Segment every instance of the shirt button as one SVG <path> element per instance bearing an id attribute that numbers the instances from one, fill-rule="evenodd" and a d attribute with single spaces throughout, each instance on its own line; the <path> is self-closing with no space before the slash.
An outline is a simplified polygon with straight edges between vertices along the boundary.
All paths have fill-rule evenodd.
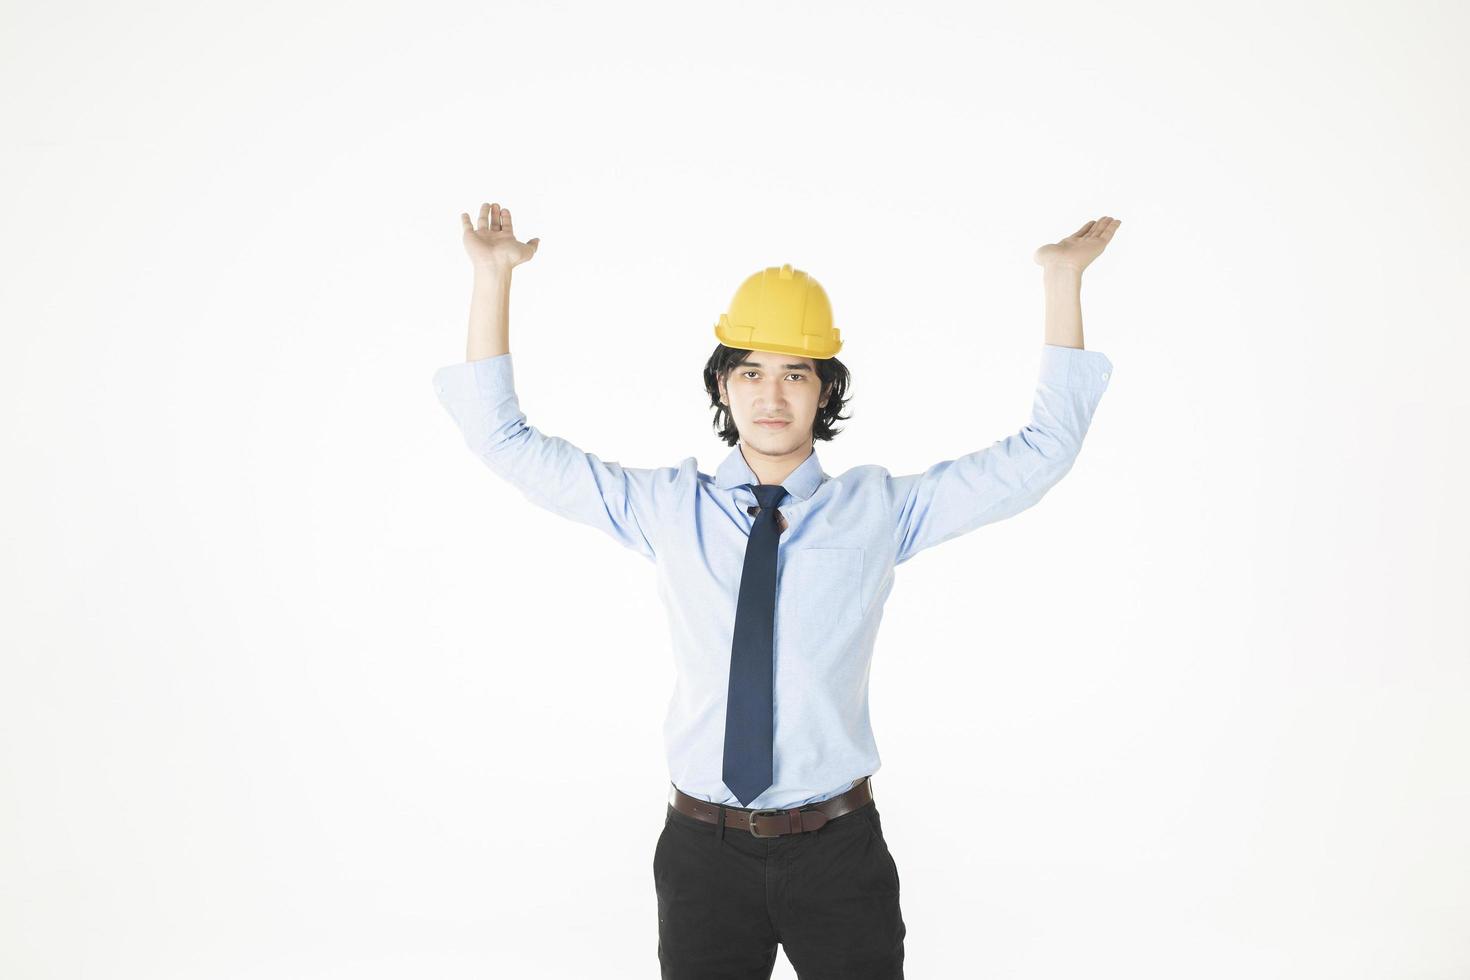
<path id="1" fill-rule="evenodd" d="M 1101 378 L 1105 380 L 1109 377 L 1109 373 L 1107 372 L 1102 372 L 1101 374 Z"/>

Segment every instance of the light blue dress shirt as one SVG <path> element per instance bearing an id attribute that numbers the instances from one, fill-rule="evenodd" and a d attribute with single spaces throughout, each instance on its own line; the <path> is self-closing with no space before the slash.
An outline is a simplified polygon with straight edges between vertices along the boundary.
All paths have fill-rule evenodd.
<path id="1" fill-rule="evenodd" d="M 921 551 L 1031 507 L 1071 469 L 1111 374 L 1110 360 L 1100 352 L 1044 344 L 1030 420 L 1019 432 L 960 458 L 936 463 L 917 475 L 893 476 L 880 465 L 856 466 L 835 477 L 824 473 L 815 450 L 782 482 L 789 495 L 778 508 L 788 525 L 779 538 L 774 677 L 774 783 L 750 804 L 759 809 L 795 807 L 836 796 L 882 765 L 869 722 L 868 683 L 875 640 L 896 567 Z M 677 672 L 663 727 L 670 780 L 679 790 L 710 803 L 741 806 L 721 779 L 725 737 L 725 707 L 739 583 L 756 497 L 745 485 L 760 483 L 736 444 L 712 476 L 700 472 L 692 455 L 673 467 L 634 468 L 603 460 L 528 424 L 515 394 L 511 353 L 442 367 L 434 375 L 435 390 L 475 456 L 530 501 L 558 515 L 599 529 L 656 564 L 658 591 L 665 607 Z"/>

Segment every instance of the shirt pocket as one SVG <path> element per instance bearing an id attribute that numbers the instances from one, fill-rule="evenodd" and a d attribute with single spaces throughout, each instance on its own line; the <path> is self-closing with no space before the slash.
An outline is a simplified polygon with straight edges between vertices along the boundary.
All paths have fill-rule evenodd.
<path id="1" fill-rule="evenodd" d="M 786 586 L 790 591 L 792 614 L 797 635 L 803 643 L 820 644 L 838 634 L 845 634 L 855 628 L 861 619 L 861 591 L 865 552 L 860 548 L 812 548 L 795 550 L 788 554 L 784 572 Z"/>

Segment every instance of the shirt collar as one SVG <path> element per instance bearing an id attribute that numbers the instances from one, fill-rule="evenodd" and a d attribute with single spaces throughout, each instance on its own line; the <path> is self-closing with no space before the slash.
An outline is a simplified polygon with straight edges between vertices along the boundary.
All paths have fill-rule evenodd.
<path id="1" fill-rule="evenodd" d="M 792 498 L 804 500 L 810 497 L 825 479 L 817 453 L 814 446 L 812 452 L 781 484 Z M 743 456 L 741 446 L 737 442 L 715 473 L 715 485 L 723 489 L 734 489 L 746 484 L 757 485 L 761 482 L 751 469 Z"/>

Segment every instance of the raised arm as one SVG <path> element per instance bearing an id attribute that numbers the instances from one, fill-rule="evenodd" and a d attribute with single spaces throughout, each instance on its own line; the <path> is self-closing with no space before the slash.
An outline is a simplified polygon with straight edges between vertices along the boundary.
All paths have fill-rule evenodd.
<path id="1" fill-rule="evenodd" d="M 681 473 L 693 479 L 695 462 L 691 457 L 682 467 L 636 469 L 605 461 L 559 437 L 546 435 L 526 421 L 514 389 L 512 355 L 506 354 L 442 367 L 433 375 L 438 398 L 459 427 L 468 447 L 489 469 L 521 491 L 527 500 L 565 518 L 597 528 L 652 561 L 658 556 L 657 516 L 675 505 Z"/>
<path id="2" fill-rule="evenodd" d="M 475 272 L 469 322 L 466 361 L 472 361 L 509 353 L 509 295 L 513 267 L 532 259 L 539 247 L 539 236 L 523 244 L 515 239 L 510 211 L 496 204 L 484 203 L 479 213 L 478 224 L 471 224 L 468 213 L 461 213 L 463 243 Z"/>
<path id="3" fill-rule="evenodd" d="M 472 226 L 467 214 L 461 214 L 465 245 L 475 271 L 466 361 L 437 369 L 433 381 L 438 398 L 459 427 L 467 445 L 488 468 L 519 489 L 527 500 L 566 518 L 595 527 L 651 560 L 656 558 L 656 515 L 672 504 L 680 472 L 695 473 L 692 457 L 679 467 L 629 469 L 582 451 L 562 438 L 545 435 L 527 422 L 515 392 L 508 333 L 511 269 L 535 254 L 539 238 L 523 244 L 515 241 L 509 211 L 487 203 L 481 209 L 478 227 Z"/>
<path id="4" fill-rule="evenodd" d="M 1045 344 L 1029 421 L 1018 432 L 973 453 L 933 465 L 921 474 L 888 478 L 888 493 L 894 519 L 897 564 L 927 548 L 1034 506 L 1072 467 L 1113 370 L 1107 355 L 1082 349 L 1080 287 L 1082 270 L 1104 249 L 1120 221 L 1107 217 L 1086 223 L 1070 237 L 1038 248 L 1033 259 L 1042 266 L 1046 299 Z"/>

